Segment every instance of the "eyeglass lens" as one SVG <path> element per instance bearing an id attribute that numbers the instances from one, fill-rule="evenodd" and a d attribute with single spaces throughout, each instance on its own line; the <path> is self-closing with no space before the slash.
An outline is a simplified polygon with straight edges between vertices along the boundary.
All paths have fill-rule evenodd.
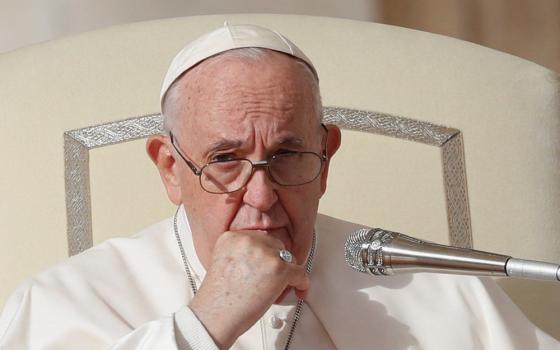
<path id="1" fill-rule="evenodd" d="M 305 184 L 311 182 L 319 175 L 322 164 L 322 160 L 320 156 L 311 152 L 296 152 L 292 153 L 279 154 L 272 157 L 268 164 L 268 172 L 272 179 L 280 185 L 289 186 L 293 186 Z M 253 171 L 253 165 L 248 159 L 238 159 L 229 161 L 210 163 L 203 167 L 200 182 L 201 186 L 207 191 L 213 193 L 227 193 L 237 191 L 246 185 Z"/>

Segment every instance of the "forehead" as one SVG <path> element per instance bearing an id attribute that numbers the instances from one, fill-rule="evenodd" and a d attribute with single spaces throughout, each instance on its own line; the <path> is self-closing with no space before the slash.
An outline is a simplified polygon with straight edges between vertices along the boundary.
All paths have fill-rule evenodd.
<path id="1" fill-rule="evenodd" d="M 257 59 L 235 56 L 219 56 L 206 60 L 185 75 L 179 102 L 183 104 L 178 120 L 179 126 L 192 142 L 202 142 L 208 138 L 222 138 L 236 135 L 242 138 L 258 133 L 266 133 L 269 137 L 276 136 L 280 138 L 293 135 L 285 135 L 291 133 L 303 138 L 319 124 L 314 104 L 312 73 L 294 59 L 281 53 L 269 52 Z"/>

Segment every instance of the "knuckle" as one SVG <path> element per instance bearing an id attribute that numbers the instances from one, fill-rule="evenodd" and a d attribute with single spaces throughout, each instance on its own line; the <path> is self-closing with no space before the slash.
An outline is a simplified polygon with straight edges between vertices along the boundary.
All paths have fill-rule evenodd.
<path id="1" fill-rule="evenodd" d="M 234 237 L 234 233 L 230 231 L 226 231 L 219 235 L 219 236 L 217 240 L 217 243 L 226 242 L 230 241 Z"/>
<path id="2" fill-rule="evenodd" d="M 241 233 L 237 233 L 237 235 L 236 239 L 239 245 L 246 248 L 248 247 L 252 247 L 254 245 L 253 242 L 253 238 L 249 235 Z"/>
<path id="3" fill-rule="evenodd" d="M 254 238 L 249 235 L 242 232 L 235 232 L 227 231 L 221 236 L 225 236 L 226 243 L 229 249 L 235 249 L 243 251 L 249 250 L 255 246 Z"/>
<path id="4" fill-rule="evenodd" d="M 277 256 L 271 254 L 271 255 L 268 256 L 266 260 L 267 270 L 277 274 L 285 270 L 286 269 L 285 264 L 284 262 L 280 260 Z"/>

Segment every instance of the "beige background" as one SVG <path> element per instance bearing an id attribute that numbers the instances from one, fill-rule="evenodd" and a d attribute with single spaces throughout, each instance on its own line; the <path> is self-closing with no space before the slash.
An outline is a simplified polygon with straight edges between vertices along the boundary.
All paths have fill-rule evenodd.
<path id="1" fill-rule="evenodd" d="M 0 52 L 59 37 L 118 24 L 153 19 L 183 16 L 228 13 L 278 13 L 338 17 L 396 25 L 447 35 L 476 43 L 528 59 L 560 73 L 560 1 L 556 0 L 359 0 L 344 1 L 334 0 L 284 0 L 280 1 L 264 0 L 115 0 L 0 0 Z"/>
<path id="2" fill-rule="evenodd" d="M 469 41 L 516 55 L 531 60 L 560 73 L 560 1 L 556 0 L 381 0 L 376 2 L 378 11 L 375 22 L 397 25 L 446 35 Z"/>
<path id="3" fill-rule="evenodd" d="M 198 15 L 234 13 L 282 13 L 337 17 L 364 20 L 375 20 L 377 2 L 369 0 L 353 0 L 345 2 L 338 0 L 232 0 L 77 0 L 0 0 L 0 52 L 9 50 L 26 45 L 63 36 L 119 24 L 154 19 Z"/>

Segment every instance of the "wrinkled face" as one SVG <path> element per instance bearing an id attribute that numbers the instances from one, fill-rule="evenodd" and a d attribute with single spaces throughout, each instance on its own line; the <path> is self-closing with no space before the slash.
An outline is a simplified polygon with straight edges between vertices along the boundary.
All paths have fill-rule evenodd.
<path id="1" fill-rule="evenodd" d="M 309 76 L 293 58 L 279 53 L 270 53 L 269 57 L 261 61 L 245 60 L 235 57 L 207 60 L 188 72 L 182 79 L 187 79 L 181 93 L 184 98 L 172 131 L 182 149 L 199 168 L 208 162 L 230 156 L 257 161 L 286 150 L 322 152 L 325 132 L 321 127 L 315 109 Z M 207 269 L 211 260 L 213 246 L 223 232 L 230 231 L 260 229 L 281 240 L 289 251 L 293 252 L 298 262 L 303 263 L 310 249 L 319 200 L 323 192 L 321 184 L 326 177 L 326 172 L 310 183 L 293 187 L 284 187 L 272 182 L 264 169 L 258 167 L 245 187 L 236 192 L 228 194 L 209 194 L 201 188 L 198 177 L 177 157 L 182 202 L 185 206 L 193 234 L 194 245 L 202 263 Z"/>

